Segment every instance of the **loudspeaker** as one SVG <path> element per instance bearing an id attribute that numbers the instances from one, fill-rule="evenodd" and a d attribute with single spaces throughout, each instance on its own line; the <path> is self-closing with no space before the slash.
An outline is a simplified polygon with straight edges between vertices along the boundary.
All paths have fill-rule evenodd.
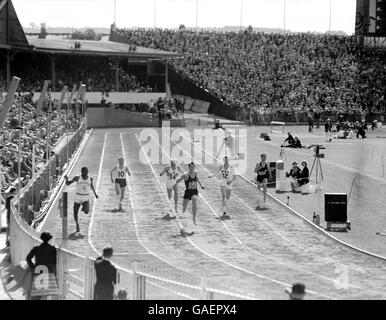
<path id="1" fill-rule="evenodd" d="M 326 192 L 325 197 L 325 221 L 328 222 L 347 222 L 347 194 L 339 193 L 333 193 L 327 194 Z"/>

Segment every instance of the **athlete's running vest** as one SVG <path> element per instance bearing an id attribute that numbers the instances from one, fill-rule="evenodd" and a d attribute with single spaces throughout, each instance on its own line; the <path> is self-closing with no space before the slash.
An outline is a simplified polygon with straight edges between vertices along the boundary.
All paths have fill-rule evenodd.
<path id="1" fill-rule="evenodd" d="M 221 180 L 225 181 L 229 181 L 232 180 L 233 176 L 233 171 L 231 166 L 228 166 L 228 167 L 226 170 L 223 165 L 221 168 Z"/>
<path id="2" fill-rule="evenodd" d="M 175 170 L 174 170 L 170 167 L 169 167 L 166 172 L 169 180 L 176 180 L 178 178 L 179 172 L 177 170 L 177 166 Z"/>
<path id="3" fill-rule="evenodd" d="M 257 176 L 267 176 L 268 174 L 268 170 L 267 163 L 265 163 L 265 166 L 261 167 L 261 161 L 260 163 L 260 167 L 257 172 Z"/>
<path id="4" fill-rule="evenodd" d="M 194 178 L 192 178 L 189 174 L 188 172 L 188 178 L 189 179 L 185 180 L 186 189 L 191 190 L 197 190 L 197 175 L 196 172 Z"/>
<path id="5" fill-rule="evenodd" d="M 76 193 L 82 195 L 89 195 L 90 193 L 91 187 L 91 178 L 89 177 L 85 180 L 81 177 L 83 176 L 79 176 L 79 178 L 76 184 Z"/>
<path id="6" fill-rule="evenodd" d="M 125 166 L 121 169 L 118 164 L 116 167 L 115 173 L 116 171 L 115 176 L 115 177 L 119 179 L 126 179 L 126 166 Z"/>

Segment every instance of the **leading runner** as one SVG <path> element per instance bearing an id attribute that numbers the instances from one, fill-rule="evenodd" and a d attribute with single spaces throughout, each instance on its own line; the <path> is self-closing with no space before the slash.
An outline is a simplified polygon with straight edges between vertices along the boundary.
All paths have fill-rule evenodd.
<path id="1" fill-rule="evenodd" d="M 96 199 L 98 199 L 98 196 L 95 191 L 92 178 L 88 176 L 88 168 L 84 166 L 81 170 L 81 175 L 73 177 L 69 182 L 67 174 L 65 177 L 66 185 L 70 185 L 74 182 L 76 182 L 76 192 L 73 209 L 74 211 L 74 218 L 76 225 L 76 232 L 80 231 L 78 220 L 78 212 L 81 205 L 82 207 L 82 211 L 86 214 L 88 214 L 90 205 L 89 206 L 90 194 L 90 190 L 92 190 L 94 194 Z"/>
<path id="2" fill-rule="evenodd" d="M 228 156 L 224 156 L 224 164 L 220 166 L 216 172 L 212 175 L 209 176 L 209 178 L 213 178 L 221 172 L 221 176 L 220 187 L 222 198 L 222 206 L 223 218 L 229 218 L 229 215 L 227 215 L 227 201 L 230 199 L 232 188 L 233 183 L 235 179 L 235 171 L 233 167 L 229 164 L 229 160 Z"/>
<path id="3" fill-rule="evenodd" d="M 178 186 L 176 182 L 180 174 L 184 174 L 184 173 L 178 165 L 177 166 L 176 160 L 172 159 L 170 162 L 170 166 L 165 167 L 161 173 L 160 174 L 161 177 L 165 172 L 167 175 L 167 180 L 166 184 L 167 192 L 169 200 L 170 202 L 172 195 L 174 190 L 174 193 L 175 213 L 179 212 L 178 211 Z"/>

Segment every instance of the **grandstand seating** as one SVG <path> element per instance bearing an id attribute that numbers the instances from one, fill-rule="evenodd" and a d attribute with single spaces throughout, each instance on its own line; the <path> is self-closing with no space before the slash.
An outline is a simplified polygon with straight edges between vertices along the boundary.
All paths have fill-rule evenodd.
<path id="1" fill-rule="evenodd" d="M 231 108 L 247 110 L 254 114 L 297 112 L 313 110 L 350 114 L 369 112 L 385 112 L 384 82 L 386 78 L 386 70 L 383 66 L 386 53 L 359 49 L 353 36 L 303 33 L 297 34 L 273 34 L 241 32 L 230 32 L 224 33 L 205 31 L 198 32 L 186 30 L 175 31 L 171 30 L 117 29 L 118 33 L 136 45 L 178 52 L 184 55 L 183 59 L 176 58 L 170 62 L 174 70 L 187 77 L 212 94 L 224 100 Z"/>

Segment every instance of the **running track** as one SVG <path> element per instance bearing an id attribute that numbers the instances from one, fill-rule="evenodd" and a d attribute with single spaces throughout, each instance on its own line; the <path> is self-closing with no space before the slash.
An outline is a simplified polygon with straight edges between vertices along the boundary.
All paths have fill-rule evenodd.
<path id="1" fill-rule="evenodd" d="M 137 137 L 141 129 L 112 129 L 108 130 L 94 130 L 69 177 L 80 173 L 80 168 L 86 165 L 97 186 L 99 197 L 93 204 L 92 217 L 81 215 L 82 236 L 70 234 L 68 248 L 81 253 L 95 254 L 90 249 L 100 250 L 106 243 L 111 243 L 115 251 L 115 262 L 124 267 L 131 267 L 134 260 L 154 266 L 162 274 L 195 284 L 195 277 L 207 277 L 213 285 L 228 290 L 252 296 L 258 299 L 288 299 L 283 290 L 299 280 L 307 285 L 307 299 L 385 299 L 386 267 L 383 261 L 355 251 L 341 245 L 318 232 L 308 224 L 271 199 L 267 199 L 267 209 L 255 210 L 257 193 L 255 187 L 240 178 L 235 181 L 228 211 L 232 219 L 224 221 L 219 219 L 221 201 L 217 179 L 208 179 L 208 175 L 216 170 L 217 165 L 197 165 L 196 169 L 206 190 L 200 190 L 198 209 L 198 224 L 192 237 L 179 236 L 180 224 L 189 224 L 191 208 L 189 204 L 186 216 L 176 221 L 160 220 L 172 208 L 167 200 L 164 178 L 159 176 L 164 166 L 140 161 L 139 157 L 141 146 Z M 124 204 L 125 212 L 115 212 L 118 204 L 113 185 L 110 180 L 110 171 L 120 155 L 124 155 L 132 175 L 129 182 L 129 191 Z M 54 207 L 43 228 L 60 235 L 60 220 Z M 69 194 L 69 208 L 72 208 L 74 186 L 65 187 Z M 169 298 L 164 292 L 152 298 Z M 187 292 L 173 298 L 189 298 Z M 76 227 L 69 218 L 70 232 Z M 183 192 L 181 184 L 179 195 L 181 200 Z"/>

